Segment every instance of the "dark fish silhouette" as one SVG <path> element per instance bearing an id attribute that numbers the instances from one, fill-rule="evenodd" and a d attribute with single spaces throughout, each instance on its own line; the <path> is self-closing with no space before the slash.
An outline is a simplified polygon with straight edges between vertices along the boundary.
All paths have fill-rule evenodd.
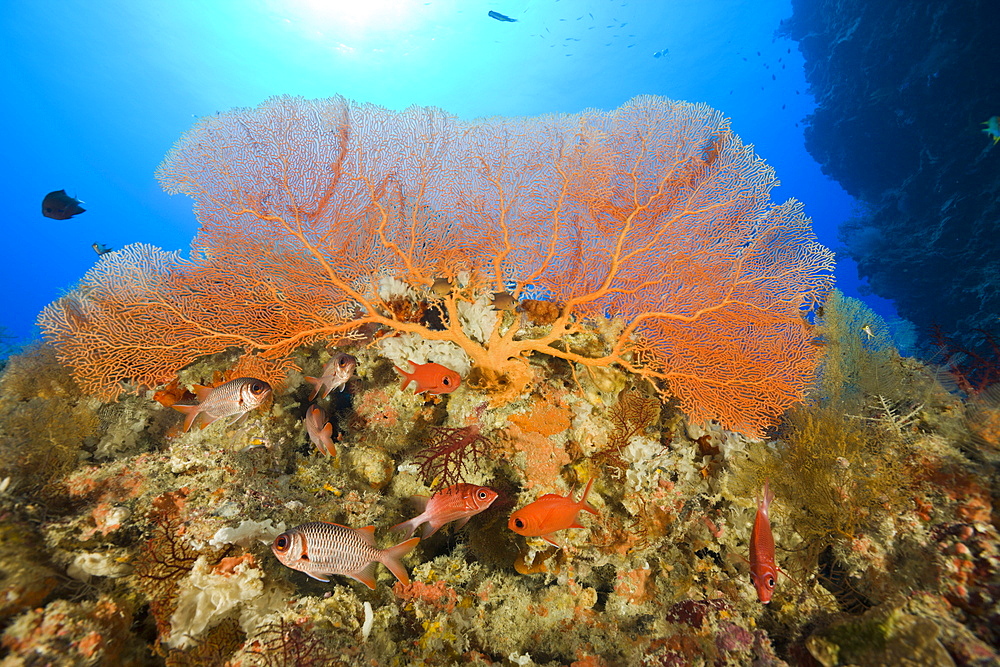
<path id="1" fill-rule="evenodd" d="M 98 242 L 93 242 L 92 247 L 98 255 L 102 255 L 114 251 L 114 248 L 106 246 Z"/>
<path id="2" fill-rule="evenodd" d="M 488 12 L 488 16 L 496 20 L 504 22 L 517 22 L 517 19 L 514 19 L 495 11 L 492 10 Z"/>
<path id="3" fill-rule="evenodd" d="M 43 216 L 53 219 L 60 220 L 67 220 L 78 214 L 86 212 L 80 205 L 82 201 L 74 197 L 69 196 L 64 189 L 48 193 L 44 198 L 42 204 L 42 212 Z"/>

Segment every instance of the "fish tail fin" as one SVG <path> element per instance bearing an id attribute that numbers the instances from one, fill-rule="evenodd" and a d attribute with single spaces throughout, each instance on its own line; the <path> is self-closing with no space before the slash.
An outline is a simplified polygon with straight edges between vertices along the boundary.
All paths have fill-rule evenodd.
<path id="1" fill-rule="evenodd" d="M 380 560 L 393 574 L 398 580 L 404 584 L 409 584 L 409 577 L 405 568 L 401 562 L 401 558 L 414 548 L 420 542 L 420 538 L 414 537 L 383 551 L 381 555 Z"/>
<path id="2" fill-rule="evenodd" d="M 580 508 L 595 515 L 599 513 L 586 501 L 589 493 L 596 478 L 597 477 L 591 477 L 587 484 L 579 502 Z"/>
<path id="3" fill-rule="evenodd" d="M 766 516 L 767 516 L 769 507 L 775 497 L 769 486 L 769 479 L 765 479 L 765 481 L 762 492 L 762 497 L 759 504 L 761 509 Z"/>
<path id="4" fill-rule="evenodd" d="M 186 415 L 183 424 L 183 432 L 188 432 L 191 426 L 201 410 L 199 405 L 179 405 L 175 404 L 170 407 Z"/>

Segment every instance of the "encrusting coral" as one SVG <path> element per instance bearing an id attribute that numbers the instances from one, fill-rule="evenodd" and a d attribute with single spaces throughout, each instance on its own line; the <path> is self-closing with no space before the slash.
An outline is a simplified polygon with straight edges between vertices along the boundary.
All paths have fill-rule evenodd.
<path id="1" fill-rule="evenodd" d="M 729 197 L 736 185 L 763 197 L 772 178 L 717 116 L 703 108 L 643 97 L 615 113 L 467 124 L 432 110 L 395 113 L 338 100 L 316 103 L 288 99 L 206 120 L 175 149 L 160 176 L 193 195 L 204 226 L 191 263 L 136 246 L 104 256 L 85 288 L 59 301 L 43 317 L 58 351 L 90 391 L 117 395 L 128 380 L 136 391 L 105 403 L 82 394 L 46 344 L 10 362 L 0 382 L 0 435 L 22 455 L 5 459 L 0 491 L 0 590 L 7 593 L 2 642 L 13 665 L 63 656 L 68 664 L 391 665 L 778 665 L 808 656 L 822 664 L 950 656 L 958 665 L 996 661 L 1000 543 L 995 515 L 996 471 L 978 448 L 990 419 L 941 387 L 931 369 L 896 352 L 880 319 L 829 288 L 826 252 L 814 246 L 797 208 Z M 408 500 L 454 482 L 488 486 L 497 498 L 462 526 L 448 524 L 401 559 L 410 581 L 378 568 L 374 590 L 341 576 L 322 583 L 281 564 L 270 550 L 276 536 L 305 523 L 324 521 L 373 530 L 378 548 L 394 545 L 388 529 L 416 516 Z M 274 395 L 238 423 L 222 420 L 185 433 L 173 408 L 188 386 L 266 375 Z M 780 574 L 770 605 L 759 604 L 745 562 L 758 493 L 765 479 L 775 494 L 770 514 Z M 508 529 L 509 516 L 547 496 L 578 501 L 584 489 L 593 512 L 558 530 L 558 546 Z M 402 390 L 394 364 L 456 363 L 465 357 L 469 369 L 456 390 L 430 396 Z M 713 254 L 691 274 L 645 285 L 638 259 L 688 235 L 678 251 Z M 340 391 L 316 397 L 303 376 L 319 377 L 332 354 L 356 357 L 355 377 Z M 25 406 L 64 415 L 82 429 L 62 443 L 22 421 Z M 611 302 L 644 303 L 645 289 L 670 291 L 670 335 L 645 312 L 603 308 Z M 328 416 L 338 457 L 315 449 L 304 420 L 314 404 Z M 285 198 L 269 191 L 270 151 L 305 161 L 284 174 Z M 380 119 L 422 151 L 399 157 L 386 135 L 356 129 Z M 572 250 L 559 239 L 599 227 L 615 247 Z M 123 354 L 113 368 L 107 355 L 145 330 L 149 360 Z M 133 300 L 140 297 L 188 320 L 159 328 Z M 771 394 L 752 399 L 744 374 L 727 383 L 733 363 L 745 363 Z M 693 349 L 703 345 L 733 356 L 710 377 Z M 776 287 L 764 256 L 780 262 L 787 252 L 806 261 L 785 266 L 791 283 Z M 239 144 L 263 168 L 246 175 L 224 159 Z M 775 291 L 755 302 L 742 288 L 752 275 Z M 728 244 L 738 219 L 755 221 L 736 252 Z M 661 335 L 679 345 L 668 364 L 649 340 Z M 448 228 L 456 235 L 433 256 L 426 241 Z M 236 269 L 249 252 L 261 260 L 254 277 Z M 513 134 L 527 127 L 538 140 L 529 151 Z M 233 139 L 240 122 L 259 143 Z M 437 171 L 470 187 L 445 189 Z M 690 257 L 673 254 L 667 267 L 680 271 Z M 521 246 L 517 231 L 535 233 L 536 246 Z M 716 207 L 701 188 L 724 187 Z M 232 178 L 245 185 L 238 195 L 219 186 Z M 495 221 L 476 237 L 466 222 Z M 514 275 L 509 264 L 526 257 L 528 272 Z M 785 361 L 762 353 L 761 345 L 789 353 Z M 334 130 L 329 140 L 309 134 L 316 126 Z M 528 184 L 528 158 L 542 177 Z M 247 298 L 245 310 L 218 305 Z"/>

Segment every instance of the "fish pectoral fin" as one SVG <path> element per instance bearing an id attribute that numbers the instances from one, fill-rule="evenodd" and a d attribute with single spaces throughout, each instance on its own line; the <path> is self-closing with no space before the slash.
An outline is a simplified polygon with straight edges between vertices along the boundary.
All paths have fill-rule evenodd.
<path id="1" fill-rule="evenodd" d="M 329 578 L 324 578 L 319 574 L 326 574 L 324 573 L 318 573 L 304 572 L 312 578 L 322 582 L 327 583 L 330 581 Z"/>
<path id="2" fill-rule="evenodd" d="M 467 524 L 471 516 L 466 516 L 459 519 L 455 522 L 453 530 L 457 531 Z"/>
<path id="3" fill-rule="evenodd" d="M 562 545 L 556 542 L 547 535 L 542 535 L 541 538 L 550 544 L 558 548 L 563 548 Z"/>
<path id="4" fill-rule="evenodd" d="M 373 561 L 359 570 L 353 573 L 349 573 L 348 576 L 364 584 L 371 589 L 375 589 L 375 574 L 376 562 Z"/>
<path id="5" fill-rule="evenodd" d="M 585 528 L 585 526 L 581 525 L 579 522 L 575 521 L 568 527 L 571 528 Z"/>

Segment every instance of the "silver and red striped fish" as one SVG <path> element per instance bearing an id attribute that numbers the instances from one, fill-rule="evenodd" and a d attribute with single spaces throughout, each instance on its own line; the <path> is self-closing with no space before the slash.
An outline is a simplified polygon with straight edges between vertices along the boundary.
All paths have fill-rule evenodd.
<path id="1" fill-rule="evenodd" d="M 407 536 L 411 535 L 421 524 L 426 523 L 423 535 L 425 539 L 435 533 L 442 526 L 452 521 L 459 521 L 455 529 L 461 528 L 471 517 L 489 508 L 498 496 L 497 492 L 487 487 L 464 483 L 460 483 L 448 487 L 439 491 L 429 498 L 418 496 L 411 499 L 416 503 L 423 506 L 422 511 L 418 516 L 394 526 L 391 530 L 401 532 Z"/>
<path id="2" fill-rule="evenodd" d="M 775 561 L 775 547 L 768 513 L 770 504 L 775 498 L 769 487 L 769 482 L 765 481 L 762 497 L 758 503 L 758 508 L 751 534 L 750 543 L 750 562 L 751 580 L 757 592 L 759 601 L 765 604 L 770 602 L 775 586 L 778 570 Z"/>
<path id="3" fill-rule="evenodd" d="M 357 359 L 352 355 L 345 353 L 336 353 L 325 366 L 320 377 L 305 376 L 304 380 L 313 385 L 313 390 L 308 400 L 312 401 L 319 395 L 323 399 L 334 389 L 338 388 L 342 391 L 347 382 L 353 377 L 357 364 Z"/>
<path id="4" fill-rule="evenodd" d="M 175 409 L 186 414 L 183 430 L 188 431 L 198 415 L 202 415 L 202 428 L 220 418 L 239 415 L 236 422 L 249 412 L 263 404 L 271 394 L 272 389 L 266 381 L 242 376 L 214 387 L 194 386 L 194 391 L 199 401 L 198 405 L 171 405 Z"/>
<path id="5" fill-rule="evenodd" d="M 291 569 L 298 570 L 319 581 L 328 582 L 328 575 L 334 574 L 348 576 L 374 589 L 375 585 L 375 567 L 378 562 L 384 564 L 398 580 L 405 584 L 409 583 L 408 573 L 399 560 L 419 542 L 421 538 L 411 538 L 388 549 L 378 549 L 374 539 L 374 526 L 352 528 L 328 522 L 309 522 L 293 528 L 277 536 L 272 544 L 272 551 L 280 562 Z"/>

